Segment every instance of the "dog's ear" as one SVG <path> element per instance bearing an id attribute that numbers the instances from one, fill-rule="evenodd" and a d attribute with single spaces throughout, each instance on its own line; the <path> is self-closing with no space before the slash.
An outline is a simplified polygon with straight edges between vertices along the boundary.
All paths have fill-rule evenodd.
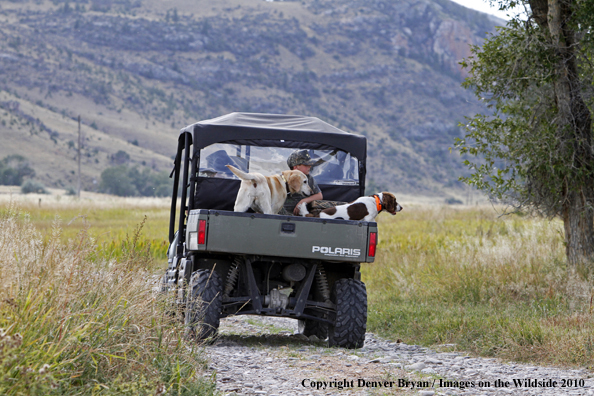
<path id="1" fill-rule="evenodd" d="M 289 192 L 292 193 L 300 192 L 301 190 L 300 186 L 301 188 L 300 182 L 297 178 L 295 171 L 291 170 L 285 170 L 287 171 L 282 171 L 282 174 L 289 188 Z"/>
<path id="2" fill-rule="evenodd" d="M 394 194 L 387 192 L 382 192 L 382 202 L 385 208 L 389 213 L 394 214 L 396 213 L 397 202 L 395 197 Z"/>
<path id="3" fill-rule="evenodd" d="M 286 175 L 285 177 L 288 183 L 290 192 L 293 193 L 297 193 L 301 191 L 302 185 L 304 180 L 304 176 L 306 180 L 306 175 L 299 171 L 287 171 L 285 172 L 289 172 L 288 179 Z"/>

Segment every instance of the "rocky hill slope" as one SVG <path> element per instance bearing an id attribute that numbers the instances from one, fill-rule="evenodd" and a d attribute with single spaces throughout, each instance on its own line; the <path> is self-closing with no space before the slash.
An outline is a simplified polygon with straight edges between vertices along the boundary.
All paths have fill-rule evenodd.
<path id="1" fill-rule="evenodd" d="M 457 126 L 465 117 L 483 110 L 471 93 L 459 87 L 465 72 L 459 69 L 458 60 L 469 55 L 469 44 L 480 44 L 487 31 L 493 31 L 497 21 L 446 0 L 309 0 L 280 2 L 257 0 L 52 0 L 16 0 L 0 3 L 0 157 L 18 152 L 28 158 L 39 179 L 49 186 L 65 186 L 74 184 L 76 167 L 77 117 L 81 115 L 83 138 L 83 188 L 96 189 L 100 171 L 121 161 L 158 170 L 170 169 L 178 130 L 189 123 L 235 111 L 305 114 L 315 116 L 346 130 L 369 137 L 368 184 L 371 190 L 386 189 L 399 193 L 456 196 L 462 187 L 457 179 L 464 171 L 459 155 L 448 150 L 462 130 Z M 129 157 L 114 155 L 123 150 Z"/>

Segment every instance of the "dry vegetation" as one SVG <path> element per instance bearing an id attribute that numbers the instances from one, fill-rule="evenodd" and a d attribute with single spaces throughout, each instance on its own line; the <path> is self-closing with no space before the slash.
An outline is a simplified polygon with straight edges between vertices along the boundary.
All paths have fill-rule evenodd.
<path id="1" fill-rule="evenodd" d="M 200 347 L 183 339 L 184 327 L 165 313 L 165 308 L 149 279 L 153 279 L 164 270 L 169 201 L 165 200 L 84 197 L 79 201 L 67 197 L 42 196 L 41 207 L 36 196 L 18 197 L 25 200 L 15 204 L 16 196 L 0 204 L 0 362 L 0 394 L 154 394 L 159 388 L 177 394 L 213 394 L 212 385 L 201 378 Z M 492 207 L 448 207 L 433 205 L 416 206 L 405 204 L 406 209 L 397 216 L 379 216 L 380 242 L 376 263 L 361 266 L 369 295 L 369 329 L 387 337 L 425 345 L 456 344 L 455 348 L 485 356 L 545 364 L 590 366 L 593 355 L 592 281 L 567 271 L 561 224 L 527 216 L 499 216 Z"/>
<path id="2" fill-rule="evenodd" d="M 88 225 L 81 227 L 75 236 L 64 242 L 61 222 L 57 218 L 44 236 L 36 227 L 31 216 L 12 203 L 0 209 L 0 363 L 0 395 L 64 394 L 89 395 L 148 395 L 159 394 L 208 395 L 213 393 L 213 385 L 200 375 L 205 363 L 201 360 L 200 345 L 184 340 L 184 326 L 166 311 L 166 306 L 155 291 L 154 263 L 147 244 L 142 245 L 141 223 L 126 239 L 116 259 L 105 260 L 99 252 L 94 238 L 90 237 Z"/>
<path id="3" fill-rule="evenodd" d="M 455 343 L 458 349 L 506 359 L 550 364 L 590 366 L 594 355 L 592 301 L 594 290 L 592 282 L 566 268 L 565 250 L 561 222 L 529 217 L 511 216 L 499 217 L 492 207 L 456 209 L 443 207 L 413 208 L 395 218 L 380 218 L 381 239 L 376 263 L 365 267 L 363 276 L 370 294 L 370 311 L 369 328 L 389 337 L 400 338 L 406 342 L 431 345 Z"/>

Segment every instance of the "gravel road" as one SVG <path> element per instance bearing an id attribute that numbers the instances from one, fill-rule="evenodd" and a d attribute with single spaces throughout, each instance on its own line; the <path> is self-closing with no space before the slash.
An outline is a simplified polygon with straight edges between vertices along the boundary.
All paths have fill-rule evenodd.
<path id="1" fill-rule="evenodd" d="M 454 345 L 439 346 L 438 351 L 418 346 L 392 342 L 367 333 L 365 347 L 357 350 L 327 348 L 326 343 L 297 334 L 297 322 L 289 319 L 248 316 L 238 316 L 221 320 L 220 335 L 216 341 L 204 349 L 210 363 L 208 374 L 216 377 L 217 389 L 224 395 L 421 395 L 537 395 L 541 396 L 566 395 L 594 395 L 593 373 L 585 369 L 577 370 L 534 366 L 482 358 L 472 358 L 461 352 L 453 351 Z"/>

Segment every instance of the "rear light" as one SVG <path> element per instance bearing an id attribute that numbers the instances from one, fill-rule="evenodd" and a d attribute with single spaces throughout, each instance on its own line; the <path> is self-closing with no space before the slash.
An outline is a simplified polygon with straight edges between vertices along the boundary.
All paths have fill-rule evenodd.
<path id="1" fill-rule="evenodd" d="M 373 257 L 375 257 L 377 241 L 377 234 L 376 232 L 372 232 L 369 237 L 368 254 L 368 256 Z"/>
<path id="2" fill-rule="evenodd" d="M 206 236 L 206 220 L 199 220 L 198 231 L 198 244 L 201 245 L 205 244 Z"/>

